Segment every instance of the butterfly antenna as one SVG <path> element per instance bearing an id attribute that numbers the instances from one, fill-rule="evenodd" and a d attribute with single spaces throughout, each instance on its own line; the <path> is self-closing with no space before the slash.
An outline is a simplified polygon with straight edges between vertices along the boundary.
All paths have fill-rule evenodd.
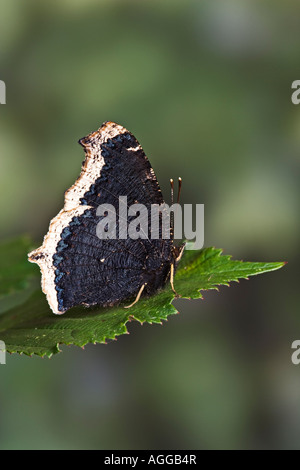
<path id="1" fill-rule="evenodd" d="M 174 236 L 175 222 L 177 215 L 178 211 L 178 207 L 176 205 L 175 212 L 175 216 L 173 210 L 171 214 L 172 217 L 171 222 L 171 226 L 173 233 L 173 238 Z M 177 204 L 179 204 L 181 192 L 182 183 L 182 179 L 180 176 L 178 179 L 178 187 L 177 200 Z M 172 194 L 172 206 L 173 204 L 173 200 L 174 198 Z M 173 180 L 171 180 L 172 182 L 173 184 Z"/>
<path id="2" fill-rule="evenodd" d="M 174 200 L 174 183 L 173 179 L 170 179 L 171 191 L 171 206 L 173 206 Z M 170 215 L 171 219 L 170 224 L 171 231 L 171 235 L 173 238 L 174 230 L 174 215 L 173 210 Z"/>
<path id="3" fill-rule="evenodd" d="M 177 203 L 179 203 L 180 199 L 181 191 L 182 183 L 182 179 L 180 176 L 178 179 L 178 190 L 177 199 Z"/>
<path id="4" fill-rule="evenodd" d="M 174 199 L 174 183 L 173 179 L 170 179 L 171 193 L 171 205 L 173 205 Z"/>

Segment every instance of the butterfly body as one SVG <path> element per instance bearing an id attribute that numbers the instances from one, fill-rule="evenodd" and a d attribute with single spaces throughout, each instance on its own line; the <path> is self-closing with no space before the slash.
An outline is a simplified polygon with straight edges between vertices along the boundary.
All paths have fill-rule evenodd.
<path id="1" fill-rule="evenodd" d="M 107 122 L 97 131 L 78 141 L 84 148 L 86 155 L 79 178 L 65 194 L 65 206 L 51 222 L 42 246 L 29 254 L 29 261 L 39 264 L 42 274 L 42 288 L 54 313 L 60 314 L 77 305 L 93 305 L 112 306 L 136 296 L 143 285 L 145 294 L 150 295 L 165 285 L 170 276 L 170 265 L 175 264 L 183 247 L 175 247 L 172 239 L 151 239 L 149 230 L 142 238 L 134 239 L 128 237 L 121 239 L 101 239 L 97 236 L 96 227 L 99 220 L 97 213 L 98 205 L 109 204 L 117 209 L 119 202 L 119 195 L 126 196 L 127 205 L 142 204 L 150 211 L 152 204 L 162 205 L 164 201 L 154 172 L 141 147 L 133 135 L 124 128 L 112 122 Z M 118 233 L 123 220 L 119 213 L 116 219 L 116 232 Z"/>

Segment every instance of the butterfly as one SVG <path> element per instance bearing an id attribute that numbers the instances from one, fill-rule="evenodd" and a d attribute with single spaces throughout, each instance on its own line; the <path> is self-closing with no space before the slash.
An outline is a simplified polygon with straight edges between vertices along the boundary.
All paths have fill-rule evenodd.
<path id="1" fill-rule="evenodd" d="M 136 298 L 130 307 L 137 302 L 142 295 L 151 295 L 161 288 L 170 280 L 174 291 L 173 281 L 175 269 L 184 249 L 184 245 L 175 246 L 172 229 L 170 239 L 163 238 L 160 230 L 158 239 L 153 239 L 147 234 L 146 238 L 102 239 L 97 236 L 96 227 L 99 220 L 97 209 L 100 204 L 110 204 L 117 208 L 120 195 L 127 196 L 127 205 L 142 204 L 150 210 L 153 204 L 163 205 L 164 200 L 154 172 L 142 148 L 136 139 L 127 129 L 113 122 L 105 122 L 98 130 L 79 140 L 85 151 L 85 157 L 79 178 L 65 193 L 63 209 L 51 220 L 48 232 L 45 236 L 42 246 L 29 253 L 28 257 L 30 262 L 39 264 L 42 276 L 42 289 L 46 296 L 50 307 L 55 314 L 62 314 L 74 306 L 83 305 L 89 307 L 93 305 L 113 306 L 129 299 Z M 116 224 L 118 229 L 121 221 L 118 217 Z"/>

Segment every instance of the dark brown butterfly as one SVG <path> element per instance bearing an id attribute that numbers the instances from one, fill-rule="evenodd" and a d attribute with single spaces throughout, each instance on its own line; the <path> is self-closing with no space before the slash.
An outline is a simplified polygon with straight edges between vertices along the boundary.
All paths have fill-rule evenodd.
<path id="1" fill-rule="evenodd" d="M 100 239 L 96 233 L 96 226 L 99 220 L 96 211 L 100 204 L 110 204 L 117 208 L 119 203 L 119 195 L 126 196 L 128 206 L 138 203 L 144 205 L 150 210 L 152 204 L 163 204 L 164 200 L 154 172 L 143 150 L 133 135 L 121 126 L 111 122 L 105 122 L 99 130 L 78 141 L 84 148 L 86 156 L 82 166 L 81 174 L 73 186 L 65 192 L 65 206 L 51 222 L 42 246 L 29 254 L 29 261 L 39 265 L 42 273 L 42 287 L 53 313 L 60 314 L 77 305 L 89 306 L 94 305 L 111 306 L 131 298 L 139 299 L 141 295 L 151 295 L 160 288 L 170 279 L 173 288 L 173 277 L 176 266 L 185 246 L 175 247 L 172 230 L 170 239 L 151 239 L 151 237 L 134 239 Z"/>

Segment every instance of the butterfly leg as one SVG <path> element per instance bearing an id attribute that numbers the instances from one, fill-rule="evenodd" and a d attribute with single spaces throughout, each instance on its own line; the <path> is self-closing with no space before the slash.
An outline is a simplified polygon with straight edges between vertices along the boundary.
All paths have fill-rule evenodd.
<path id="1" fill-rule="evenodd" d="M 139 301 L 139 300 L 144 289 L 147 284 L 148 283 L 146 283 L 142 285 L 139 291 L 135 300 L 132 304 L 129 305 L 124 307 L 125 308 L 130 308 Z"/>
<path id="2" fill-rule="evenodd" d="M 171 264 L 170 273 L 170 281 L 171 287 L 173 292 L 175 293 L 176 297 L 181 297 L 176 291 L 174 287 L 174 263 Z"/>

